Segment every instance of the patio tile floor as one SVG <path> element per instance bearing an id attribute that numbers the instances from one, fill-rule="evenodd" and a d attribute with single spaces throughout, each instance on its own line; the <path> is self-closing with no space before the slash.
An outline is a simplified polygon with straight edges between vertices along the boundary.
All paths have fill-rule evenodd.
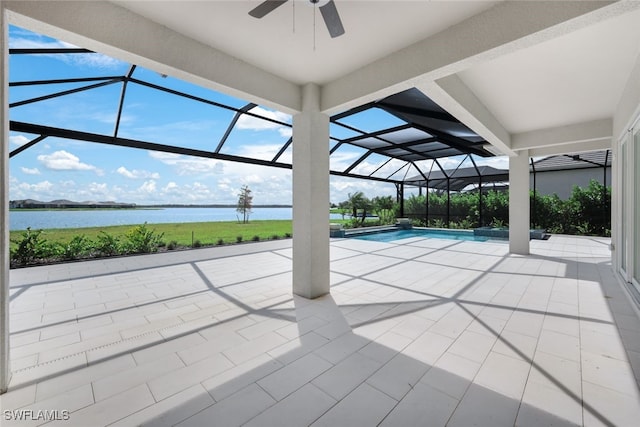
<path id="1" fill-rule="evenodd" d="M 291 241 L 286 240 L 11 270 L 11 358 L 13 375 L 8 393 L 0 396 L 3 426 L 59 425 L 304 426 L 412 425 L 449 426 L 637 425 L 640 416 L 640 319 L 611 271 L 608 239 L 553 235 L 549 241 L 531 241 L 532 256 L 509 255 L 505 242 L 470 242 L 415 238 L 386 243 L 337 238 L 331 242 L 331 294 L 311 301 L 291 295 Z M 69 420 L 51 420 L 39 411 L 69 411 Z M 15 414 L 37 419 L 11 420 Z"/>

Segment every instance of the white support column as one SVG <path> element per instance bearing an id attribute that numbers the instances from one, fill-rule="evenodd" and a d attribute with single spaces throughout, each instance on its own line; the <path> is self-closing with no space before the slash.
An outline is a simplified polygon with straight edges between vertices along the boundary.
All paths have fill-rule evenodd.
<path id="1" fill-rule="evenodd" d="M 0 0 L 0 134 L 0 260 L 0 393 L 6 393 L 10 378 L 9 353 L 9 302 L 10 298 L 9 291 L 9 220 L 8 201 L 9 197 L 8 144 L 9 138 L 8 126 L 9 122 L 8 111 L 8 28 L 4 6 Z"/>
<path id="2" fill-rule="evenodd" d="M 509 247 L 510 253 L 516 254 L 529 255 L 530 225 L 530 207 L 529 184 L 529 161 L 528 150 L 517 151 L 517 155 L 509 158 Z"/>
<path id="3" fill-rule="evenodd" d="M 318 85 L 308 84 L 302 89 L 302 112 L 293 117 L 293 293 L 311 299 L 329 293 L 329 144 L 329 116 L 320 113 L 320 91 Z"/>

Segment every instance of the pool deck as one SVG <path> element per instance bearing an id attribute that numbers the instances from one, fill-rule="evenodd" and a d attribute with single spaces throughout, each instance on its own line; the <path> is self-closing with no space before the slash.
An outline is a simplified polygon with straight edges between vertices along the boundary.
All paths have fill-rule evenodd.
<path id="1" fill-rule="evenodd" d="M 291 240 L 285 240 L 11 270 L 11 358 L 13 375 L 8 393 L 0 397 L 2 427 L 42 425 L 46 420 L 12 421 L 13 410 L 47 410 L 68 411 L 68 420 L 54 421 L 46 425 L 113 426 L 153 425 L 352 426 L 470 426 L 587 426 L 598 425 L 637 426 L 640 419 L 640 319 L 611 272 L 608 238 L 553 236 L 549 241 L 531 240 L 531 256 L 508 255 L 508 243 L 415 238 L 388 243 L 348 239 L 331 240 L 331 294 L 311 301 L 291 295 Z"/>

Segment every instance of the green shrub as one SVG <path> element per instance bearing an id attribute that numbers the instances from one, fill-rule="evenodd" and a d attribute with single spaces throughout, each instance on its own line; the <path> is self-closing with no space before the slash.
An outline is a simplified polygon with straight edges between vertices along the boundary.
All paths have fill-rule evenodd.
<path id="1" fill-rule="evenodd" d="M 167 250 L 175 250 L 178 246 L 178 245 L 177 241 L 173 240 L 169 242 L 167 246 Z"/>
<path id="2" fill-rule="evenodd" d="M 498 219 L 494 217 L 490 225 L 494 228 L 507 228 L 506 223 L 506 222 L 501 219 Z"/>
<path id="3" fill-rule="evenodd" d="M 240 235 L 236 237 L 236 241 L 237 243 L 241 243 L 243 240 L 243 236 Z"/>
<path id="4" fill-rule="evenodd" d="M 123 250 L 122 246 L 118 237 L 114 236 L 103 231 L 100 231 L 97 237 L 97 240 L 94 244 L 94 249 L 97 255 L 104 256 L 112 256 L 121 254 Z"/>
<path id="5" fill-rule="evenodd" d="M 474 223 L 469 219 L 463 219 L 463 220 L 456 222 L 452 222 L 450 226 L 450 228 L 455 229 L 469 229 L 474 228 Z"/>
<path id="6" fill-rule="evenodd" d="M 258 235 L 254 235 L 252 238 L 252 241 L 256 242 L 260 241 L 260 237 Z"/>
<path id="7" fill-rule="evenodd" d="M 164 233 L 158 234 L 154 229 L 152 230 L 147 227 L 146 221 L 144 224 L 135 227 L 129 230 L 126 234 L 127 241 L 126 248 L 128 253 L 148 253 L 157 252 L 159 246 Z"/>
<path id="8" fill-rule="evenodd" d="M 70 260 L 79 259 L 90 255 L 94 248 L 93 242 L 84 235 L 75 235 L 69 242 L 65 244 L 59 244 L 60 249 L 59 254 L 64 260 Z"/>
<path id="9" fill-rule="evenodd" d="M 39 260 L 58 255 L 54 244 L 52 246 L 46 239 L 41 236 L 44 231 L 40 230 L 32 231 L 29 226 L 21 235 L 21 239 L 12 241 L 18 245 L 11 253 L 11 260 L 17 264 L 22 266 L 27 265 Z"/>
<path id="10" fill-rule="evenodd" d="M 438 219 L 434 219 L 436 220 L 431 220 L 429 221 L 429 225 L 430 227 L 441 228 L 446 228 L 446 224 L 444 220 Z"/>
<path id="11" fill-rule="evenodd" d="M 221 238 L 219 238 L 217 242 L 217 246 L 218 245 L 220 246 L 225 244 L 224 240 Z"/>
<path id="12" fill-rule="evenodd" d="M 193 248 L 199 248 L 203 246 L 202 242 L 200 240 L 196 239 L 193 243 Z"/>
<path id="13" fill-rule="evenodd" d="M 276 240 L 280 239 L 280 236 L 276 234 L 274 234 L 271 236 L 271 240 Z"/>

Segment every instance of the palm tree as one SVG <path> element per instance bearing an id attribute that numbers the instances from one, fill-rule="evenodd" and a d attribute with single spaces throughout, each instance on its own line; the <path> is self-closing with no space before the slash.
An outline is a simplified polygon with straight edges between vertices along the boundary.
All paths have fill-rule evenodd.
<path id="1" fill-rule="evenodd" d="M 367 211 L 370 207 L 371 203 L 369 199 L 361 192 L 357 192 L 352 195 L 350 192 L 348 195 L 348 203 L 351 208 L 352 212 L 352 218 L 358 218 L 358 211 L 361 210 L 362 212 L 361 224 L 364 224 L 366 217 Z"/>

